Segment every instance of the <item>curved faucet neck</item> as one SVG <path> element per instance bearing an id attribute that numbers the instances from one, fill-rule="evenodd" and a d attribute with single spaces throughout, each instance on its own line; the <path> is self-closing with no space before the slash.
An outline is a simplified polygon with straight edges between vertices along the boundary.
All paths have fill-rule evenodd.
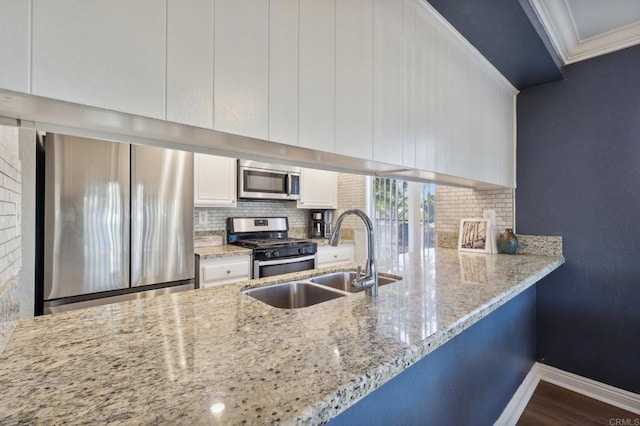
<path id="1" fill-rule="evenodd" d="M 329 241 L 330 246 L 337 246 L 339 241 L 340 231 L 344 218 L 349 215 L 354 215 L 360 218 L 364 223 L 367 229 L 367 261 L 365 267 L 365 276 L 361 279 L 357 277 L 356 281 L 367 289 L 367 294 L 373 296 L 377 296 L 378 288 L 378 283 L 377 270 L 375 258 L 374 229 L 373 224 L 368 216 L 362 211 L 358 209 L 351 209 L 342 213 L 337 219 L 335 229 Z"/>

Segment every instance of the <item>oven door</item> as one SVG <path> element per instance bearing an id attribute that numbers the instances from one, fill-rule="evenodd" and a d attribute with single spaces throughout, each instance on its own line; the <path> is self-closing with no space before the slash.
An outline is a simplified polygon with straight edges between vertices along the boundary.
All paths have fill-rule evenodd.
<path id="1" fill-rule="evenodd" d="M 314 269 L 316 265 L 316 256 L 314 255 L 280 259 L 262 261 L 254 260 L 253 277 L 254 279 L 259 278 L 269 277 L 277 275 Z"/>

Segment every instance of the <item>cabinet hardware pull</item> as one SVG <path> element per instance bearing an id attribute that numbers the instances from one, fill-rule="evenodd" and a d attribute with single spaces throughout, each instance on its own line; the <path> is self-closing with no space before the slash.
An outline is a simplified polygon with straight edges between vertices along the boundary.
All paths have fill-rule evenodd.
<path id="1" fill-rule="evenodd" d="M 227 274 L 231 274 L 229 273 L 232 271 L 228 270 L 226 272 Z"/>

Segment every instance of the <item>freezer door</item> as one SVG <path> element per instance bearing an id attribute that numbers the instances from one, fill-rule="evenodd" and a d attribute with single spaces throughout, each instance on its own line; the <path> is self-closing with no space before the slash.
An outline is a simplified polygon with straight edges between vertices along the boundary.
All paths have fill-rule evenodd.
<path id="1" fill-rule="evenodd" d="M 125 288 L 129 287 L 129 241 L 130 183 L 129 178 L 130 156 L 130 145 L 48 133 L 45 138 L 45 208 L 44 293 L 44 300 L 53 299 Z"/>
<path id="2" fill-rule="evenodd" d="M 132 146 L 132 190 L 131 270 L 131 285 L 136 286 L 192 279 L 194 278 L 193 201 L 193 153 L 146 146 Z"/>

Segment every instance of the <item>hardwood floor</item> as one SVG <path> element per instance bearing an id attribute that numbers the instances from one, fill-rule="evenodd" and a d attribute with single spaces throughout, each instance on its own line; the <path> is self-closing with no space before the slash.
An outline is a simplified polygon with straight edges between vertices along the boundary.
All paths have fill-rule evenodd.
<path id="1" fill-rule="evenodd" d="M 583 426 L 594 425 L 623 426 L 640 426 L 640 415 L 635 414 L 555 385 L 541 380 L 517 424 L 519 426 L 534 426 L 577 425 Z"/>

